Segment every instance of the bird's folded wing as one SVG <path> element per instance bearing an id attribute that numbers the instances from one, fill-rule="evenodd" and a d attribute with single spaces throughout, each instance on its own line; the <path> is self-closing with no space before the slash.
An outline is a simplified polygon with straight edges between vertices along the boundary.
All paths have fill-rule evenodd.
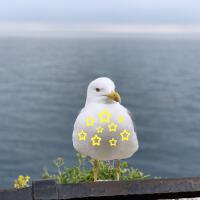
<path id="1" fill-rule="evenodd" d="M 128 114 L 132 120 L 133 125 L 135 133 L 136 131 L 137 133 L 136 129 L 135 122 L 134 124 L 135 120 L 135 117 L 131 111 L 126 108 L 125 108 Z"/>

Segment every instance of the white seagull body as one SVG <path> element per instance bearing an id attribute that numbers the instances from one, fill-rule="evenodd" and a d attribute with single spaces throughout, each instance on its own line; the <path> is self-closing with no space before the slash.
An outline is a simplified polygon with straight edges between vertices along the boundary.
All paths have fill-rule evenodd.
<path id="1" fill-rule="evenodd" d="M 135 133 L 133 122 L 126 108 L 120 104 L 120 98 L 119 94 L 115 90 L 115 86 L 112 80 L 103 77 L 95 80 L 90 83 L 88 87 L 87 93 L 87 97 L 85 107 L 82 109 L 77 118 L 74 125 L 73 136 L 73 145 L 76 150 L 82 154 L 86 155 L 98 160 L 111 160 L 118 159 L 118 160 L 127 158 L 133 155 L 137 151 L 138 147 L 138 142 L 136 132 Z"/>

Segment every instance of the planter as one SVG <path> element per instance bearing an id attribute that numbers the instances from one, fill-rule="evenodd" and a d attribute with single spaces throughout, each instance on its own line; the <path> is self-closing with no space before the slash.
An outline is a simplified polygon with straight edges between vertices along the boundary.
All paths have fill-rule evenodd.
<path id="1" fill-rule="evenodd" d="M 75 199 L 79 198 L 86 199 L 97 199 L 99 196 L 102 199 L 129 199 L 127 198 L 136 199 L 168 199 L 176 198 L 193 197 L 200 197 L 200 178 L 181 178 L 179 179 L 155 179 L 132 181 L 104 181 L 92 183 L 87 183 L 71 184 L 63 185 L 57 184 L 52 180 L 41 180 L 32 182 L 32 186 L 19 190 L 14 189 L 8 190 L 0 190 L 0 200 L 42 200 Z"/>

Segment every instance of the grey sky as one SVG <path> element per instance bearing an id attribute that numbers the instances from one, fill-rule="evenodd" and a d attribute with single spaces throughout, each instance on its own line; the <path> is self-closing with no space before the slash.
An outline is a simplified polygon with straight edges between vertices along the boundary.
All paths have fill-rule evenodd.
<path id="1" fill-rule="evenodd" d="M 152 24 L 157 23 L 161 24 L 165 23 L 172 24 L 196 24 L 200 23 L 200 1 L 196 0 L 0 0 L 0 21 L 19 21 L 50 22 L 83 23 L 137 23 L 141 24 L 148 23 Z"/>
<path id="2" fill-rule="evenodd" d="M 95 35 L 104 33 L 113 35 L 114 34 L 151 33 L 176 33 L 180 34 L 184 33 L 197 33 L 200 35 L 200 0 L 0 0 L 0 36 L 3 35 L 7 36 L 12 35 L 36 35 L 40 36 L 53 35 L 60 36 L 73 35 Z"/>

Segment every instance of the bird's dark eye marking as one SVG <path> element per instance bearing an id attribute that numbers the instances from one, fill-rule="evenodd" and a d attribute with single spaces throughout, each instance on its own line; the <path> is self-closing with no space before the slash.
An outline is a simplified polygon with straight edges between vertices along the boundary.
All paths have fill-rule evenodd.
<path id="1" fill-rule="evenodd" d="M 100 89 L 98 88 L 94 89 L 98 92 L 100 92 Z"/>

